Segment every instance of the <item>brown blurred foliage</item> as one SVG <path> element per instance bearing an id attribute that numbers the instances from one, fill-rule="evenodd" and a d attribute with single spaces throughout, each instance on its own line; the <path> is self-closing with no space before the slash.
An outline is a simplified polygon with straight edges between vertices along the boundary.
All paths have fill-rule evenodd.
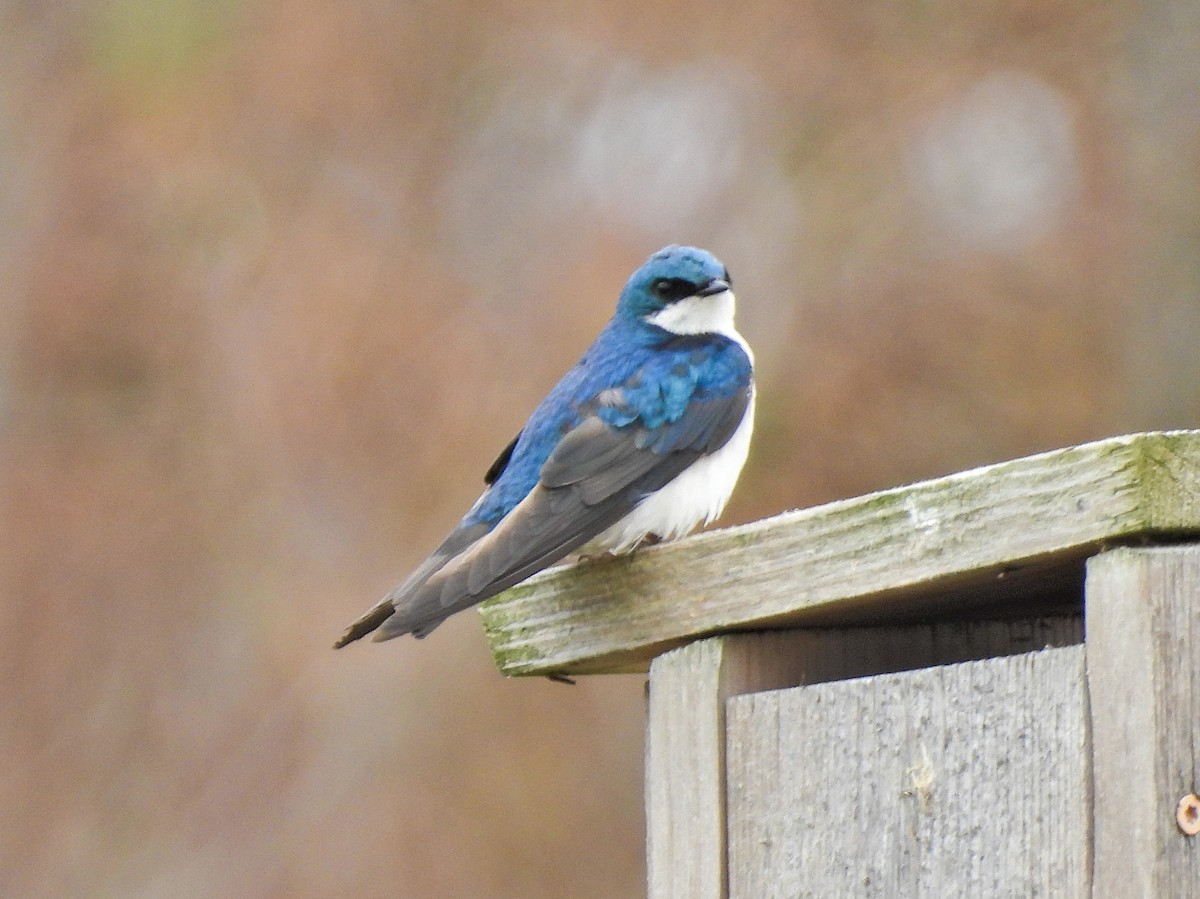
<path id="1" fill-rule="evenodd" d="M 0 765 L 0 896 L 430 896 L 613 897 L 641 893 L 641 680 L 591 678 L 576 687 L 502 680 L 491 667 L 475 616 L 462 614 L 425 641 L 328 650 L 339 629 L 408 571 L 475 498 L 484 469 L 608 315 L 626 275 L 668 241 L 705 244 L 731 267 L 759 367 L 761 418 L 752 457 L 727 523 L 1121 431 L 1198 424 L 1200 361 L 1200 12 L 1189 2 L 631 3 L 535 4 L 102 0 L 89 4 L 10 3 L 0 9 L 0 480 L 3 486 Z"/>

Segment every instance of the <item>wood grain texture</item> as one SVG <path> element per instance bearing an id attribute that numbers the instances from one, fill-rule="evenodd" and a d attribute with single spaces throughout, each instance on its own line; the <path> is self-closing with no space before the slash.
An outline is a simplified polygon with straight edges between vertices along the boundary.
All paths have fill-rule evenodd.
<path id="1" fill-rule="evenodd" d="M 654 898 L 727 896 L 726 851 L 725 707 L 727 698 L 748 693 L 946 663 L 1020 653 L 1049 646 L 1073 645 L 1082 642 L 1082 617 L 893 627 L 798 630 L 730 635 L 702 640 L 663 654 L 652 662 L 646 750 L 646 786 L 648 895 Z"/>
<path id="2" fill-rule="evenodd" d="M 1200 791 L 1200 546 L 1116 549 L 1088 561 L 1086 610 L 1088 687 L 1091 699 L 1095 804 L 1095 879 L 1093 895 L 1102 899 L 1153 897 L 1200 897 L 1200 838 L 1182 833 L 1174 815 L 1181 796 Z"/>
<path id="3" fill-rule="evenodd" d="M 648 893 L 651 898 L 721 899 L 727 895 L 725 861 L 725 700 L 730 696 L 794 683 L 806 655 L 795 651 L 793 634 L 734 635 L 699 641 L 661 655 L 652 663 L 645 761 Z"/>
<path id="4" fill-rule="evenodd" d="M 1015 656 L 734 697 L 727 701 L 727 738 L 730 896 L 750 899 L 843 896 L 1088 896 L 1090 815 L 1083 646 L 1074 646 Z"/>
<path id="5" fill-rule="evenodd" d="M 647 820 L 647 895 L 652 899 L 692 896 L 702 899 L 724 898 L 724 763 L 721 736 L 724 731 L 722 669 L 726 653 L 723 639 L 700 641 L 669 652 L 654 661 L 651 673 L 645 761 L 645 800 Z"/>
<path id="6" fill-rule="evenodd" d="M 641 551 L 629 558 L 591 562 L 547 571 L 482 606 L 485 627 L 497 664 L 507 675 L 644 671 L 651 657 L 699 636 L 739 629 L 900 621 L 962 615 L 997 606 L 1009 607 L 1081 599 L 1083 560 L 1104 544 L 1200 531 L 1200 431 L 1180 431 L 1113 438 L 809 509 Z"/>

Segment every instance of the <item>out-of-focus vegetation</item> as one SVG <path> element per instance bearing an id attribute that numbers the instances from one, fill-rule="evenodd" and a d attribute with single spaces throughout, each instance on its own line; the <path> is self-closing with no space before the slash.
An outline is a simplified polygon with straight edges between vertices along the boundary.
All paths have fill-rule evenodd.
<path id="1" fill-rule="evenodd" d="M 505 681 L 492 670 L 474 615 L 458 616 L 427 640 L 329 650 L 341 627 L 401 578 L 473 501 L 488 463 L 607 317 L 627 273 L 665 242 L 701 243 L 730 265 L 761 376 L 759 434 L 728 523 L 1124 430 L 1200 424 L 1200 14 L 1190 2 L 874 2 L 486 4 L 208 0 L 97 0 L 91 4 L 11 3 L 0 8 L 0 475 L 3 486 L 0 657 L 0 895 L 16 897 L 634 896 L 642 891 L 640 679 L 586 679 L 577 687 Z"/>

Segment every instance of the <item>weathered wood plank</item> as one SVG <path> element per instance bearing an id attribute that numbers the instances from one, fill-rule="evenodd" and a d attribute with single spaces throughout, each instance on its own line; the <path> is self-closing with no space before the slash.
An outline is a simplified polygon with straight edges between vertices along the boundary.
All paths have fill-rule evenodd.
<path id="1" fill-rule="evenodd" d="M 498 665 L 509 675 L 645 671 L 649 658 L 698 636 L 735 629 L 903 620 L 967 612 L 973 608 L 1067 597 L 1079 602 L 1084 558 L 1109 542 L 1200 531 L 1200 431 L 1180 431 L 1113 438 L 822 506 L 641 551 L 631 558 L 593 562 L 546 572 L 482 606 L 485 627 Z"/>
<path id="2" fill-rule="evenodd" d="M 648 894 L 652 899 L 722 899 L 726 895 L 725 846 L 725 698 L 752 690 L 770 689 L 794 682 L 806 656 L 791 649 L 791 634 L 731 635 L 699 641 L 661 655 L 652 664 L 646 744 L 645 778 L 646 790 Z"/>
<path id="3" fill-rule="evenodd" d="M 1112 550 L 1089 560 L 1087 568 L 1087 674 L 1091 703 L 1095 807 L 1095 896 L 1104 899 L 1152 897 L 1200 897 L 1200 836 L 1186 836 L 1175 823 L 1179 798 L 1200 791 L 1200 545 Z"/>
<path id="4" fill-rule="evenodd" d="M 730 897 L 919 896 L 1087 896 L 1090 879 L 1090 795 L 1083 646 L 1074 646 L 1015 656 L 734 697 L 727 701 L 727 737 Z"/>
<path id="5" fill-rule="evenodd" d="M 870 628 L 821 629 L 737 634 L 698 641 L 660 656 L 652 662 L 646 752 L 648 895 L 654 898 L 726 896 L 725 763 L 725 700 L 745 693 L 1022 652 L 1083 642 L 1081 616 L 1050 619 Z"/>
<path id="6" fill-rule="evenodd" d="M 652 663 L 645 751 L 645 786 L 648 898 L 662 899 L 693 895 L 699 899 L 722 899 L 724 895 L 724 765 L 720 736 L 724 731 L 722 669 L 726 654 L 725 637 L 693 643 L 662 655 Z"/>

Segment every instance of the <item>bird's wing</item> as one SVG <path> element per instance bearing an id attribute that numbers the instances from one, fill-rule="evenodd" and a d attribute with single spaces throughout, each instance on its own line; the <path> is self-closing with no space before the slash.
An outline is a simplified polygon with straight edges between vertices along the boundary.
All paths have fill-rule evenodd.
<path id="1" fill-rule="evenodd" d="M 450 615 L 493 596 L 568 555 L 628 514 L 644 497 L 660 489 L 700 457 L 716 451 L 728 441 L 746 413 L 753 389 L 747 384 L 729 396 L 713 396 L 693 400 L 679 419 L 650 429 L 637 420 L 622 427 L 612 426 L 591 414 L 562 438 L 541 469 L 539 481 L 526 497 L 493 528 L 482 534 L 468 532 L 481 525 L 466 526 L 455 531 L 419 570 L 348 631 L 342 644 L 378 628 L 375 640 L 388 639 L 408 633 L 423 637 Z"/>

